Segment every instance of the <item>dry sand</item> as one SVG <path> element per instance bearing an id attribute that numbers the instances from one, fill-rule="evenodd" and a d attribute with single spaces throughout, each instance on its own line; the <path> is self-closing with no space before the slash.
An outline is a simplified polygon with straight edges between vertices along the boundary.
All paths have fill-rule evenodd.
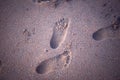
<path id="1" fill-rule="evenodd" d="M 0 0 L 0 80 L 120 80 L 120 16 L 120 1 L 118 0 Z"/>

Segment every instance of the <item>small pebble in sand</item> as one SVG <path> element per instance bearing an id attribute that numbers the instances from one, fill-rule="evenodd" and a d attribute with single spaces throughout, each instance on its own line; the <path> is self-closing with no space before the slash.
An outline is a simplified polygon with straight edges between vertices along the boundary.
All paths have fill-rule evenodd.
<path id="1" fill-rule="evenodd" d="M 44 52 L 48 52 L 48 49 L 44 49 Z"/>
<path id="2" fill-rule="evenodd" d="M 118 25 L 114 25 L 112 26 L 113 30 L 116 30 L 120 27 Z"/>

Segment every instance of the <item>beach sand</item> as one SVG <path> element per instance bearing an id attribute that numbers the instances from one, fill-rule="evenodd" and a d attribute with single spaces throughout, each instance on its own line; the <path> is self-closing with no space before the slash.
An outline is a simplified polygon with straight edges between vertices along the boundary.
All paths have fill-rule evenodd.
<path id="1" fill-rule="evenodd" d="M 120 7 L 120 0 L 0 0 L 0 80 L 120 80 Z"/>

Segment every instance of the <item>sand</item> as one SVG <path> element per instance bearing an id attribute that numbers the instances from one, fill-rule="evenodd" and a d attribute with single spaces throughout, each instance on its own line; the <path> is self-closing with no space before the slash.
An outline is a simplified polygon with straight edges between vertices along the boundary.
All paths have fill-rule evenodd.
<path id="1" fill-rule="evenodd" d="M 120 0 L 0 0 L 0 80 L 119 80 L 120 78 L 120 20 Z"/>

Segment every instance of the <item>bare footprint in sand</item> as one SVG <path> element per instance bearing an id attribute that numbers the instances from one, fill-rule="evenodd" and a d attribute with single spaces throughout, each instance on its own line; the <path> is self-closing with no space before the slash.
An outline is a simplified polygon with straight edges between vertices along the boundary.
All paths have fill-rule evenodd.
<path id="1" fill-rule="evenodd" d="M 51 0 L 33 0 L 34 3 L 38 3 L 40 5 L 47 4 L 51 2 Z"/>
<path id="2" fill-rule="evenodd" d="M 99 29 L 99 30 L 93 33 L 93 39 L 99 41 L 99 40 L 112 39 L 120 39 L 120 16 L 113 24 L 107 27 Z"/>
<path id="3" fill-rule="evenodd" d="M 64 51 L 63 53 L 52 58 L 46 59 L 48 60 L 43 61 L 37 66 L 36 71 L 36 72 L 40 74 L 44 74 L 49 73 L 54 71 L 61 70 L 68 67 L 71 61 L 71 56 L 72 58 L 71 53 L 70 51 Z"/>
<path id="4" fill-rule="evenodd" d="M 63 41 L 65 40 L 67 32 L 69 25 L 69 20 L 67 18 L 63 18 L 61 19 L 57 22 L 56 23 L 53 29 L 53 32 L 52 37 L 50 41 L 50 44 L 51 48 L 55 49 L 60 46 Z"/>
<path id="5" fill-rule="evenodd" d="M 53 5 L 54 5 L 55 9 L 60 3 L 61 5 L 61 3 L 66 1 L 67 2 L 72 1 L 70 0 L 33 0 L 33 2 L 38 3 L 40 5 L 50 5 L 48 4 Z"/>

